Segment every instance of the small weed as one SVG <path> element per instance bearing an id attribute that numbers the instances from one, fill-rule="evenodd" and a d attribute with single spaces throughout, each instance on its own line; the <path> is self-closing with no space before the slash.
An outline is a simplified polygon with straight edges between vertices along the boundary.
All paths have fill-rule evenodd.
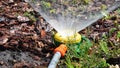
<path id="1" fill-rule="evenodd" d="M 107 6 L 103 4 L 101 6 L 102 11 L 103 10 L 107 9 Z"/>
<path id="2" fill-rule="evenodd" d="M 101 40 L 99 43 L 101 50 L 102 50 L 106 53 L 104 54 L 108 54 L 109 53 L 109 49 L 107 45 L 107 42 L 105 40 Z"/>
<path id="3" fill-rule="evenodd" d="M 111 18 L 111 16 L 105 12 L 102 12 L 102 13 L 105 17 L 104 16 L 103 20 L 107 20 Z"/>
<path id="4" fill-rule="evenodd" d="M 73 64 L 72 64 L 70 56 L 67 56 L 66 58 L 66 62 L 65 63 L 68 68 L 74 68 Z"/>
<path id="5" fill-rule="evenodd" d="M 44 8 L 50 8 L 51 7 L 51 3 L 50 2 L 42 1 L 41 0 L 41 4 L 42 4 Z"/>
<path id="6" fill-rule="evenodd" d="M 120 37 L 120 31 L 118 31 L 117 34 L 117 39 L 119 39 Z"/>
<path id="7" fill-rule="evenodd" d="M 29 17 L 34 23 L 36 20 L 36 19 L 31 13 L 27 12 L 25 12 L 24 15 L 25 16 Z"/>
<path id="8" fill-rule="evenodd" d="M 119 15 L 120 13 L 120 9 L 119 7 L 116 11 Z"/>
<path id="9" fill-rule="evenodd" d="M 109 66 L 109 65 L 104 58 L 100 57 L 102 51 L 100 50 L 103 50 L 106 54 L 110 53 L 107 51 L 109 51 L 107 47 L 107 43 L 102 40 L 100 42 L 100 47 L 101 45 L 100 49 L 99 46 L 97 49 L 93 49 L 93 51 L 97 51 L 95 50 L 99 51 L 97 55 L 96 52 L 90 53 L 92 54 L 89 53 L 90 49 L 91 48 L 95 46 L 92 46 L 89 42 L 89 44 L 85 41 L 82 42 L 84 43 L 81 43 L 80 47 L 78 48 L 80 49 L 79 52 L 76 50 L 77 45 L 76 44 L 68 45 L 69 48 L 65 57 L 67 57 L 65 59 L 65 63 L 67 68 L 105 68 Z"/>
<path id="10" fill-rule="evenodd" d="M 110 36 L 118 29 L 116 28 L 111 28 L 109 31 L 109 36 Z"/>

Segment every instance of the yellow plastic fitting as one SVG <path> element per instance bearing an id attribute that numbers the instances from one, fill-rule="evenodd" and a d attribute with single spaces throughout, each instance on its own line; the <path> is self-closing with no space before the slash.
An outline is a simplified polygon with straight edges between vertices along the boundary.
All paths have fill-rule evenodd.
<path id="1" fill-rule="evenodd" d="M 81 35 L 78 33 L 73 34 L 75 35 L 67 36 L 61 36 L 60 33 L 56 33 L 54 37 L 55 41 L 62 43 L 70 43 L 68 44 L 79 43 L 81 40 Z"/>

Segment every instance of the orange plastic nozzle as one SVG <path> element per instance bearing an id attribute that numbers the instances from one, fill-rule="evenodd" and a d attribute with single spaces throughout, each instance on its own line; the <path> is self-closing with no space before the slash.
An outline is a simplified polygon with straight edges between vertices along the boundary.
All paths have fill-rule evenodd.
<path id="1" fill-rule="evenodd" d="M 64 56 L 66 51 L 67 51 L 67 46 L 64 44 L 62 44 L 54 50 L 54 53 L 59 52 L 60 52 L 62 57 Z"/>

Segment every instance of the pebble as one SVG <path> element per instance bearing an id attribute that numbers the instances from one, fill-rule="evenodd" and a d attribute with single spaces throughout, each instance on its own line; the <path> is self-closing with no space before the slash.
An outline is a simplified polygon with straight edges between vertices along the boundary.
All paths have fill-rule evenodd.
<path id="1" fill-rule="evenodd" d="M 5 38 L 0 38 L 0 45 L 1 45 L 5 44 L 8 40 L 8 38 L 7 38 L 3 37 Z"/>
<path id="2" fill-rule="evenodd" d="M 0 61 L 0 64 L 3 65 L 5 63 L 2 61 Z"/>
<path id="3" fill-rule="evenodd" d="M 5 18 L 4 17 L 0 17 L 0 22 L 5 21 Z"/>
<path id="4" fill-rule="evenodd" d="M 33 59 L 38 60 L 40 60 L 40 57 L 38 56 L 34 56 Z"/>
<path id="5" fill-rule="evenodd" d="M 15 34 L 15 30 L 10 30 L 11 35 L 12 34 Z"/>
<path id="6" fill-rule="evenodd" d="M 96 28 L 99 28 L 101 26 L 97 25 L 96 24 Z"/>
<path id="7" fill-rule="evenodd" d="M 31 20 L 27 17 L 21 16 L 19 15 L 17 18 L 19 22 L 26 22 Z"/>
<path id="8" fill-rule="evenodd" d="M 18 61 L 17 60 L 13 60 L 14 63 Z"/>
<path id="9" fill-rule="evenodd" d="M 15 1 L 13 0 L 9 0 L 9 3 L 13 3 Z"/>
<path id="10" fill-rule="evenodd" d="M 50 55 L 50 53 L 48 53 L 47 52 L 46 57 L 49 57 Z"/>
<path id="11" fill-rule="evenodd" d="M 119 66 L 117 65 L 113 66 L 115 65 L 110 65 L 110 67 L 108 68 L 119 68 Z"/>

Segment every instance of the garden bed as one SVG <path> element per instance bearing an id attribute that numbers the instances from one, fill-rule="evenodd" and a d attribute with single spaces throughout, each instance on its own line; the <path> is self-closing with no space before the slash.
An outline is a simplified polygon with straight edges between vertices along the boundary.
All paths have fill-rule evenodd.
<path id="1" fill-rule="evenodd" d="M 0 68 L 46 68 L 48 65 L 53 55 L 53 51 L 56 46 L 54 44 L 52 38 L 54 30 L 36 11 L 34 11 L 30 5 L 21 0 L 15 0 L 17 1 L 9 0 L 3 0 L 5 1 L 0 1 Z M 90 39 L 93 44 L 93 46 L 88 50 L 89 55 L 94 54 L 99 55 L 99 57 L 93 57 L 91 60 L 90 58 L 91 62 L 93 58 L 96 58 L 96 62 L 99 61 L 101 61 L 101 58 L 103 58 L 108 61 L 106 61 L 106 62 L 112 65 L 120 65 L 120 41 L 120 7 L 119 9 L 113 12 L 111 12 L 111 14 L 98 21 L 94 24 L 79 32 L 82 35 L 84 35 Z M 70 56 L 71 64 L 79 67 L 80 63 L 83 65 L 90 62 L 86 61 L 85 63 L 82 63 L 81 62 L 86 59 L 83 58 L 83 60 L 77 57 L 73 55 L 72 60 Z M 60 62 L 59 64 L 58 62 L 58 67 L 62 66 L 63 64 L 63 67 L 67 66 L 64 62 L 68 63 L 68 62 L 64 60 L 69 58 L 69 55 L 64 56 L 68 58 L 62 58 Z M 102 43 L 107 43 L 108 45 L 109 51 L 107 51 L 103 48 L 102 50 L 99 45 Z M 80 61 L 77 62 L 78 58 Z M 97 58 L 100 58 L 100 60 L 98 59 L 97 61 Z M 68 52 L 69 54 L 69 49 Z"/>

